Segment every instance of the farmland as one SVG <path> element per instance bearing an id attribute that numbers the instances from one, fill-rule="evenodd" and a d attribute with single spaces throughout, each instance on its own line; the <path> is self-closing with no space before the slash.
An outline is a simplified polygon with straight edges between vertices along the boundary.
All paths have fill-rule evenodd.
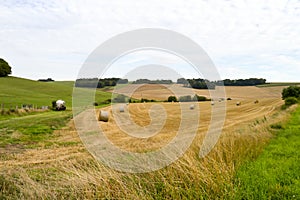
<path id="1" fill-rule="evenodd" d="M 248 167 L 244 163 L 256 160 L 261 155 L 269 141 L 274 139 L 277 132 L 270 127 L 275 124 L 286 124 L 296 107 L 292 107 L 286 110 L 281 110 L 281 87 L 226 87 L 226 95 L 233 99 L 226 102 L 226 118 L 221 137 L 213 150 L 205 157 L 200 160 L 198 153 L 210 123 L 212 106 L 210 102 L 202 102 L 194 103 L 200 110 L 199 125 L 196 136 L 191 145 L 183 156 L 170 165 L 157 171 L 147 173 L 133 174 L 116 171 L 96 161 L 86 149 L 77 134 L 70 109 L 72 90 L 72 82 L 40 83 L 23 79 L 7 78 L 0 86 L 1 95 L 0 102 L 7 102 L 12 99 L 16 99 L 13 103 L 21 104 L 25 101 L 40 105 L 48 105 L 50 100 L 58 98 L 66 100 L 69 110 L 62 112 L 49 111 L 30 115 L 0 120 L 0 197 L 9 199 L 22 198 L 30 199 L 39 198 L 60 199 L 64 198 L 73 199 L 98 198 L 113 199 L 117 198 L 138 199 L 178 199 L 182 198 L 193 199 L 238 199 L 243 197 L 236 182 L 240 181 L 241 187 L 244 181 L 251 182 L 242 170 L 236 178 L 237 169 L 243 169 Z M 122 149 L 134 152 L 142 152 L 156 150 L 164 146 L 176 135 L 180 122 L 180 111 L 178 103 L 135 103 L 127 105 L 124 112 L 130 113 L 131 120 L 140 126 L 145 127 L 151 123 L 149 111 L 154 105 L 159 105 L 165 110 L 167 117 L 162 129 L 153 137 L 144 139 L 131 137 L 119 128 L 112 114 L 109 123 L 98 122 L 98 126 L 102 128 L 108 139 L 115 145 Z M 128 95 L 132 88 L 136 87 L 132 97 L 139 99 L 144 98 L 159 100 L 165 100 L 171 93 L 167 86 L 151 85 L 138 86 L 127 85 L 117 88 L 115 92 Z M 98 102 L 110 98 L 110 92 L 97 91 Z M 183 96 L 189 92 L 184 88 L 178 85 L 172 85 Z M 204 90 L 194 90 L 198 95 L 209 96 L 208 92 Z M 289 190 L 289 195 L 298 197 L 299 194 Z M 111 105 L 101 109 L 112 112 Z M 241 102 L 240 106 L 235 105 L 237 101 Z M 191 103 L 183 103 L 188 107 Z M 255 104 L 255 99 L 260 102 Z"/>

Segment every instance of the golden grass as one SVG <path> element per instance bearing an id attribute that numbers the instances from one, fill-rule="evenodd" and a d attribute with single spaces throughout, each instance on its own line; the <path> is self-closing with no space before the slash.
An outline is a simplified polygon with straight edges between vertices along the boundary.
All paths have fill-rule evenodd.
<path id="1" fill-rule="evenodd" d="M 46 146 L 39 149 L 29 149 L 21 153 L 7 153 L 0 156 L 0 178 L 1 194 L 8 198 L 40 199 L 44 198 L 51 199 L 93 199 L 97 198 L 114 199 L 179 199 L 183 198 L 198 199 L 234 198 L 233 183 L 233 178 L 235 170 L 244 160 L 256 158 L 271 136 L 270 124 L 286 120 L 288 111 L 281 111 L 282 100 L 270 96 L 262 92 L 265 96 L 256 97 L 256 93 L 250 100 L 242 100 L 242 106 L 236 106 L 234 101 L 227 101 L 227 114 L 223 132 L 215 148 L 203 159 L 198 158 L 198 154 L 209 123 L 211 106 L 209 102 L 199 102 L 201 112 L 198 133 L 191 146 L 182 157 L 170 165 L 158 171 L 140 174 L 130 174 L 115 171 L 96 161 L 85 149 L 77 134 L 72 120 L 64 129 L 55 132 L 56 138 L 53 146 Z M 108 138 L 116 145 L 123 149 L 139 152 L 139 149 L 153 150 L 163 146 L 175 136 L 180 118 L 177 103 L 161 103 L 169 116 L 161 132 L 152 138 L 144 139 L 138 139 L 130 137 L 116 127 L 115 121 L 111 118 L 108 123 L 99 122 Z M 148 111 L 152 104 L 130 104 L 128 109 L 134 122 L 142 126 L 147 126 L 150 122 Z M 70 142 L 70 145 L 58 145 L 62 142 Z M 253 104 L 255 98 L 259 99 L 259 104 Z M 235 98 L 239 97 L 247 98 L 238 93 Z"/>

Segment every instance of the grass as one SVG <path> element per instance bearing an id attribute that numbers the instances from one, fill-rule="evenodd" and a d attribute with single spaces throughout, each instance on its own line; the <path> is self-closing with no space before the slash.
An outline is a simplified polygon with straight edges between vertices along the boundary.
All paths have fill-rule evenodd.
<path id="1" fill-rule="evenodd" d="M 20 117 L 10 118 L 0 121 L 0 147 L 17 146 L 15 145 L 21 146 L 24 148 L 32 148 L 44 143 L 51 139 L 53 131 L 57 130 L 66 125 L 67 122 L 71 119 L 72 115 L 71 111 L 60 112 L 50 111 L 48 112 L 38 113 L 33 115 L 29 115 Z"/>
<path id="2" fill-rule="evenodd" d="M 266 119 L 263 115 L 246 123 L 239 122 L 239 126 L 228 126 L 218 143 L 208 156 L 202 159 L 197 156 L 202 139 L 201 133 L 197 136 L 190 149 L 177 161 L 163 169 L 149 173 L 137 174 L 132 174 L 115 171 L 95 160 L 85 149 L 72 125 L 59 129 L 52 133 L 48 132 L 53 120 L 55 124 L 60 123 L 54 117 L 57 112 L 47 112 L 49 120 L 41 119 L 36 115 L 17 118 L 9 124 L 10 129 L 20 131 L 24 136 L 21 141 L 15 140 L 8 143 L 15 145 L 24 145 L 27 150 L 21 153 L 12 153 L 8 151 L 2 154 L 0 158 L 0 187 L 1 191 L 0 198 L 9 199 L 23 198 L 28 199 L 127 199 L 231 199 L 235 197 L 234 177 L 235 171 L 245 160 L 256 159 L 271 136 L 269 131 L 270 125 L 278 123 L 286 114 L 277 107 L 278 114 L 274 122 L 269 114 Z M 239 119 L 245 115 L 240 112 L 236 116 L 233 102 L 229 112 L 230 119 Z M 17 137 L 16 133 L 7 129 L 6 134 L 11 137 Z M 23 128 L 28 124 L 34 127 L 27 132 Z M 142 113 L 131 113 L 134 120 Z M 41 138 L 36 138 L 33 145 L 31 137 L 42 136 Z M 144 104 L 131 104 L 142 108 Z M 171 103 L 169 112 L 174 112 Z M 1 141 L 9 141 L 4 136 Z M 39 130 L 40 134 L 36 134 L 34 130 Z M 58 112 L 63 116 L 65 112 Z M 204 119 L 209 117 L 203 114 Z M 7 150 L 13 147 L 7 146 Z M 249 104 L 249 109 L 253 103 Z M 40 127 L 35 127 L 36 123 Z M 126 143 L 131 143 L 125 139 Z"/>
<path id="3" fill-rule="evenodd" d="M 269 145 L 264 150 L 257 160 L 245 163 L 236 173 L 236 181 L 237 199 L 299 199 L 300 197 L 300 142 L 300 106 L 298 109 L 293 113 L 291 118 L 284 128 L 279 124 L 272 125 L 272 128 L 281 129 L 276 133 L 276 137 L 272 139 Z"/>
<path id="4" fill-rule="evenodd" d="M 51 102 L 54 100 L 63 99 L 66 103 L 67 109 L 70 109 L 72 106 L 72 95 L 74 82 L 70 81 L 44 82 L 33 81 L 31 80 L 13 77 L 0 77 L 0 110 L 3 103 L 5 108 L 7 108 L 19 106 L 19 107 L 23 104 L 30 104 L 41 107 L 42 106 L 51 106 Z M 95 101 L 102 102 L 106 100 L 111 98 L 111 93 L 97 90 L 96 94 Z M 82 88 L 81 91 L 86 92 L 90 90 Z"/>
<path id="5" fill-rule="evenodd" d="M 255 86 L 258 87 L 270 87 L 285 86 L 289 86 L 300 85 L 300 82 L 271 82 L 271 83 L 260 85 Z"/>
<path id="6" fill-rule="evenodd" d="M 235 102 L 228 102 L 227 113 L 227 121 L 222 135 L 214 149 L 204 158 L 199 159 L 198 154 L 210 117 L 209 110 L 210 106 L 209 102 L 201 103 L 201 121 L 199 131 L 193 143 L 186 153 L 180 159 L 163 169 L 149 173 L 133 174 L 118 172 L 96 161 L 87 151 L 79 138 L 72 122 L 68 123 L 72 115 L 71 110 L 60 112 L 49 111 L 41 113 L 33 113 L 23 116 L 2 116 L 0 123 L 0 199 L 239 199 L 248 197 L 243 195 L 243 179 L 236 175 L 236 170 L 245 168 L 245 160 L 249 164 L 259 156 L 273 136 L 270 129 L 280 136 L 282 131 L 289 130 L 290 125 L 285 125 L 284 120 L 289 110 L 280 110 L 282 102 L 276 99 L 260 99 L 259 104 L 253 104 L 253 100 L 244 101 L 241 107 L 236 107 Z M 4 88 L 0 82 L 0 102 L 13 102 L 36 101 L 37 104 L 51 103 L 52 97 L 61 98 L 67 101 L 67 106 L 71 107 L 72 82 L 65 82 L 43 83 L 17 78 L 10 77 L 0 79 L 5 84 Z M 165 134 L 136 143 L 126 139 L 123 140 L 114 123 L 107 123 L 101 127 L 108 130 L 107 138 L 111 136 L 113 142 L 121 141 L 119 147 L 134 150 L 144 143 L 148 149 L 155 143 L 155 139 L 159 139 L 163 142 L 171 137 L 173 128 L 178 126 L 177 120 L 170 119 L 166 124 Z M 144 109 L 152 104 L 129 104 L 141 110 L 133 109 L 131 113 L 131 118 L 138 123 L 146 125 L 150 120 L 148 110 Z M 111 97 L 110 93 L 98 91 L 98 103 Z M 177 118 L 176 109 L 166 102 L 165 106 L 170 106 L 169 112 L 171 117 Z M 289 177 L 297 177 L 297 173 L 287 173 Z M 89 89 L 82 89 L 83 93 L 89 92 Z M 294 167 L 296 166 L 287 164 L 287 167 Z M 6 99 L 5 95 L 13 97 Z M 289 168 L 283 169 L 289 172 Z M 251 196 L 251 190 L 247 193 Z M 273 173 L 281 174 L 277 171 Z"/>

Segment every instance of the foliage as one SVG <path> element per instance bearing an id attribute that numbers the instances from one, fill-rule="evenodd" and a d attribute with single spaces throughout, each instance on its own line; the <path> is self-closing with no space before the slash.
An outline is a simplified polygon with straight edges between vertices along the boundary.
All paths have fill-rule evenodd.
<path id="1" fill-rule="evenodd" d="M 238 79 L 236 80 L 226 79 L 222 81 L 217 81 L 216 83 L 217 85 L 232 86 L 254 86 L 259 85 L 266 84 L 266 79 L 260 78 L 251 78 L 247 79 Z"/>
<path id="2" fill-rule="evenodd" d="M 192 101 L 192 97 L 189 95 L 185 95 L 187 96 L 180 96 L 179 98 L 179 102 L 191 102 Z"/>
<path id="3" fill-rule="evenodd" d="M 288 106 L 298 103 L 298 102 L 297 98 L 293 97 L 287 97 L 285 100 L 285 105 Z"/>
<path id="4" fill-rule="evenodd" d="M 162 80 L 164 79 L 160 80 L 156 80 L 142 79 L 136 79 L 138 80 L 131 82 L 134 84 L 171 84 L 173 83 L 172 80 Z"/>
<path id="5" fill-rule="evenodd" d="M 155 102 L 155 100 L 151 99 L 141 98 L 141 102 Z"/>
<path id="6" fill-rule="evenodd" d="M 170 102 L 177 102 L 177 97 L 175 96 L 169 96 L 167 101 Z"/>
<path id="7" fill-rule="evenodd" d="M 193 98 L 193 101 L 207 101 L 208 99 L 204 96 L 200 96 L 196 94 L 195 95 Z"/>
<path id="8" fill-rule="evenodd" d="M 194 79 L 187 79 L 187 83 L 184 84 L 185 87 L 191 87 L 195 89 L 215 89 L 215 84 L 206 79 L 196 79 L 192 78 Z"/>
<path id="9" fill-rule="evenodd" d="M 9 75 L 10 73 L 11 75 L 11 67 L 9 65 L 4 59 L 0 58 L 0 77 L 5 77 Z"/>
<path id="10" fill-rule="evenodd" d="M 94 78 L 80 78 L 82 79 L 77 79 L 75 83 L 75 87 L 79 87 L 94 88 L 101 88 L 109 86 L 115 86 L 118 84 L 127 84 L 128 82 L 128 80 L 127 79 L 113 78 L 106 78 L 102 79 Z"/>
<path id="11" fill-rule="evenodd" d="M 46 78 L 48 79 L 40 79 L 37 81 L 44 82 L 53 82 L 55 81 L 51 78 Z"/>
<path id="12" fill-rule="evenodd" d="M 300 87 L 296 86 L 289 86 L 288 88 L 284 88 L 282 92 L 282 99 L 287 99 L 285 98 L 292 97 L 299 98 L 300 96 Z"/>
<path id="13" fill-rule="evenodd" d="M 122 94 L 118 94 L 117 96 L 113 98 L 113 102 L 116 103 L 125 103 L 127 101 L 128 97 Z"/>

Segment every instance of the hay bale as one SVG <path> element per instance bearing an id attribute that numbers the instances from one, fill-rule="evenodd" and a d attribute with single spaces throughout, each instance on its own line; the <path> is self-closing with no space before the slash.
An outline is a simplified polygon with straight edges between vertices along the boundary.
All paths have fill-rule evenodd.
<path id="1" fill-rule="evenodd" d="M 125 110 L 124 106 L 123 105 L 119 107 L 119 111 L 122 112 L 126 111 Z"/>
<path id="2" fill-rule="evenodd" d="M 237 102 L 236 105 L 239 106 L 241 105 L 241 102 Z"/>
<path id="3" fill-rule="evenodd" d="M 191 106 L 190 104 L 190 110 L 193 110 L 195 107 L 193 103 Z"/>
<path id="4" fill-rule="evenodd" d="M 256 104 L 259 103 L 258 99 L 257 101 L 256 99 L 254 103 Z"/>
<path id="5" fill-rule="evenodd" d="M 212 101 L 211 103 L 212 107 L 214 105 L 214 101 Z"/>
<path id="6" fill-rule="evenodd" d="M 109 116 L 109 115 L 108 111 L 104 111 L 100 110 L 99 117 L 98 116 L 98 121 L 101 121 L 108 122 Z"/>

